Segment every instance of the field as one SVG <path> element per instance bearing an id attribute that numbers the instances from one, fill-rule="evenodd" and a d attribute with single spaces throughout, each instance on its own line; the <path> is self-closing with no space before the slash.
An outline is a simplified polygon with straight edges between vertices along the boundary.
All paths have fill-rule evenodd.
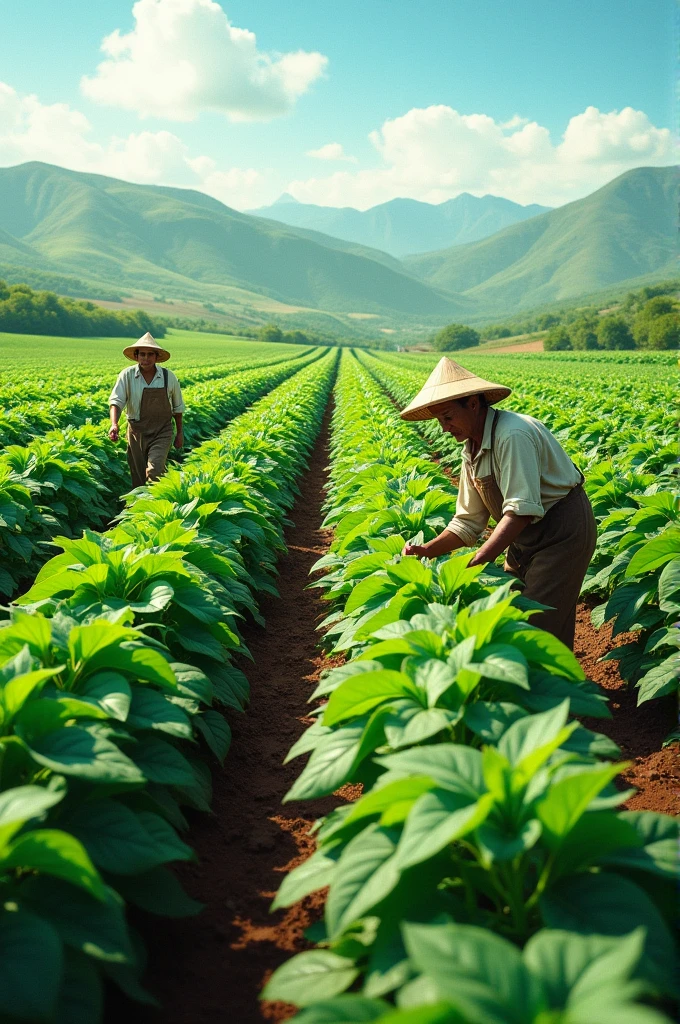
<path id="1" fill-rule="evenodd" d="M 469 568 L 470 552 L 428 561 L 400 555 L 405 541 L 437 535 L 454 512 L 461 448 L 432 421 L 405 424 L 397 414 L 425 380 L 439 355 L 303 348 L 173 331 L 165 339 L 187 403 L 186 451 L 158 483 L 130 493 L 124 451 L 106 436 L 107 397 L 126 341 L 0 336 L 0 596 L 3 606 L 0 634 L 0 1019 L 14 1021 L 90 1024 L 124 1018 L 159 1024 L 280 1021 L 403 1024 L 669 1024 L 678 994 L 675 935 L 677 695 L 680 597 L 680 503 L 677 474 L 677 374 L 672 353 L 464 353 L 466 367 L 514 388 L 506 407 L 541 418 L 582 471 L 598 523 L 598 544 L 583 588 L 574 653 L 530 624 L 531 610 L 500 565 Z"/>

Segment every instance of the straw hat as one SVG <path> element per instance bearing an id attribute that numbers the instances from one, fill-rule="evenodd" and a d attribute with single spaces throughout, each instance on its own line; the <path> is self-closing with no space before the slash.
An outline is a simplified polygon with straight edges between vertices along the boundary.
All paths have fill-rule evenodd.
<path id="1" fill-rule="evenodd" d="M 401 419 L 412 421 L 432 419 L 435 414 L 431 411 L 432 407 L 475 394 L 484 394 L 490 405 L 503 400 L 511 394 L 510 388 L 480 378 L 449 358 L 443 356 L 418 394 L 401 413 Z"/>
<path id="2" fill-rule="evenodd" d="M 162 362 L 167 361 L 170 357 L 169 351 L 161 347 L 149 332 L 148 332 L 136 342 L 123 350 L 123 354 L 130 360 L 137 360 L 134 354 L 134 350 L 142 348 L 151 350 L 157 352 L 157 362 Z"/>

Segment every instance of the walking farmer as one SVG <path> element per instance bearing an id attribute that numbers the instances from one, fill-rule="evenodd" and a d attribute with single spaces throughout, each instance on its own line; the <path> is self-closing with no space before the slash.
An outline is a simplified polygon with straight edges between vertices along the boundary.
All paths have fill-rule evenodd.
<path id="1" fill-rule="evenodd" d="M 109 399 L 111 428 L 108 436 L 115 442 L 119 437 L 119 421 L 121 410 L 127 410 L 127 457 L 134 488 L 159 479 L 165 471 L 167 458 L 173 439 L 172 418 L 176 426 L 174 445 L 179 450 L 183 445 L 183 433 L 182 418 L 184 407 L 179 381 L 172 372 L 156 364 L 169 360 L 171 354 L 159 345 L 148 331 L 138 342 L 125 348 L 123 354 L 137 364 L 123 369 L 117 379 Z"/>
<path id="2" fill-rule="evenodd" d="M 535 418 L 493 407 L 510 395 L 512 389 L 482 379 L 446 357 L 442 358 L 419 393 L 400 415 L 406 420 L 438 419 L 442 429 L 464 444 L 456 515 L 441 534 L 424 545 L 406 545 L 403 554 L 434 557 L 476 544 L 491 516 L 497 525 L 469 562 L 470 566 L 494 561 L 501 552 L 507 551 L 505 569 L 525 581 L 524 595 L 551 609 L 531 617 L 532 623 L 552 633 L 573 649 L 577 600 L 596 542 L 596 524 L 591 506 L 583 487 L 584 478 L 546 426 Z"/>

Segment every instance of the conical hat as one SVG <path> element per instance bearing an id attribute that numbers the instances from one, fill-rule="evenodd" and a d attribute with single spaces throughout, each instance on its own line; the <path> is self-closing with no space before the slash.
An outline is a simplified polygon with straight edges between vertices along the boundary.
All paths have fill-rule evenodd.
<path id="1" fill-rule="evenodd" d="M 123 353 L 128 359 L 136 361 L 134 354 L 135 349 L 143 348 L 152 350 L 157 353 L 157 362 L 162 362 L 167 361 L 170 357 L 169 351 L 161 347 L 148 331 L 138 341 L 124 349 Z"/>
<path id="2" fill-rule="evenodd" d="M 444 356 L 439 362 L 418 394 L 401 413 L 401 418 L 411 421 L 424 420 L 434 418 L 431 407 L 474 394 L 484 394 L 490 405 L 503 400 L 511 394 L 510 388 L 488 381 L 467 370 L 459 364 Z"/>

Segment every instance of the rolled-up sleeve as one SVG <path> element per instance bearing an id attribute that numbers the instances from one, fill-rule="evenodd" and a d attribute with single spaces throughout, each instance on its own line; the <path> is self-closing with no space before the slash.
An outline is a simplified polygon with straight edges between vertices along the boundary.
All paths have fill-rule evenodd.
<path id="1" fill-rule="evenodd" d="M 503 497 L 503 514 L 511 513 L 520 516 L 531 516 L 534 523 L 546 514 L 541 501 L 541 483 L 540 452 L 536 441 L 531 434 L 523 431 L 513 431 L 505 436 L 498 449 L 499 486 Z"/>
<path id="2" fill-rule="evenodd" d="M 489 513 L 479 494 L 472 484 L 470 478 L 470 470 L 467 462 L 463 461 L 461 471 L 455 516 L 445 528 L 459 537 L 466 546 L 474 546 L 489 521 Z"/>
<path id="3" fill-rule="evenodd" d="M 109 406 L 116 406 L 123 411 L 126 407 L 129 399 L 127 384 L 127 380 L 125 370 L 119 374 L 115 383 L 109 399 Z"/>
<path id="4" fill-rule="evenodd" d="M 184 413 L 185 407 L 180 385 L 175 375 L 169 373 L 168 390 L 168 395 L 173 414 Z"/>

